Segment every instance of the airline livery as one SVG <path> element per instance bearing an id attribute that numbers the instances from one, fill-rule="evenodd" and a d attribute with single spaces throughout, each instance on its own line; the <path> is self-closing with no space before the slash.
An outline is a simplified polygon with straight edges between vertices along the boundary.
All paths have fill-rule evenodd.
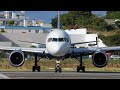
<path id="1" fill-rule="evenodd" d="M 37 71 L 40 72 L 40 67 L 37 63 L 38 61 L 38 57 L 43 58 L 54 58 L 56 59 L 56 63 L 55 72 L 60 72 L 62 71 L 60 63 L 61 58 L 62 59 L 71 58 L 76 58 L 80 63 L 78 67 L 77 65 L 77 71 L 78 73 L 81 69 L 84 73 L 85 71 L 85 66 L 83 65 L 83 61 L 82 56 L 86 53 L 90 55 L 92 55 L 92 61 L 94 66 L 101 68 L 101 67 L 105 67 L 107 65 L 108 61 L 109 58 L 107 54 L 108 52 L 120 50 L 120 46 L 110 47 L 106 47 L 98 48 L 100 47 L 90 48 L 75 48 L 74 46 L 77 44 L 81 44 L 85 43 L 96 42 L 96 45 L 98 41 L 97 40 L 95 41 L 85 42 L 71 43 L 71 39 L 69 35 L 63 30 L 59 29 L 60 26 L 58 24 L 58 30 L 51 31 L 48 35 L 46 39 L 45 48 L 33 48 L 15 47 L 6 47 L 0 46 L 0 50 L 6 51 L 10 51 L 11 52 L 9 56 L 9 61 L 12 66 L 17 67 L 22 66 L 24 64 L 25 60 L 25 56 L 26 52 L 28 55 L 29 53 L 34 55 L 35 59 L 35 63 L 33 67 L 32 66 L 32 70 L 33 72 Z M 58 20 L 59 22 L 59 17 Z"/>

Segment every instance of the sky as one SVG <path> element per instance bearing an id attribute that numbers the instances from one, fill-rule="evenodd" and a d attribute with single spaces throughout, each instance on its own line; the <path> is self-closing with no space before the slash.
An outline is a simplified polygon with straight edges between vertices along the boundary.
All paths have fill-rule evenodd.
<path id="1" fill-rule="evenodd" d="M 46 23 L 51 23 L 51 19 L 52 19 L 57 15 L 57 11 L 26 11 L 26 16 L 30 18 L 31 19 L 39 19 L 45 22 Z M 98 16 L 102 16 L 106 14 L 106 11 L 92 11 L 92 13 L 98 15 Z M 60 14 L 66 13 L 69 11 L 60 11 Z"/>

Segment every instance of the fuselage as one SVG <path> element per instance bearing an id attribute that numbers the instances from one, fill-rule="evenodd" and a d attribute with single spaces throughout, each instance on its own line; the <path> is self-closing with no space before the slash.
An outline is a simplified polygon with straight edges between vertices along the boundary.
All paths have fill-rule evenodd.
<path id="1" fill-rule="evenodd" d="M 69 36 L 65 31 L 61 30 L 55 30 L 51 32 L 50 32 L 47 37 L 46 40 L 46 48 L 49 53 L 54 56 L 63 56 L 69 52 L 70 50 L 71 44 L 71 40 Z"/>

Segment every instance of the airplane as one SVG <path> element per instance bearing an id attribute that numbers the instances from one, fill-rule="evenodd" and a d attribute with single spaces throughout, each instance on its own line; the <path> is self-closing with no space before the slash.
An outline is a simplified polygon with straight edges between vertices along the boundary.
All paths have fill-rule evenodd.
<path id="1" fill-rule="evenodd" d="M 78 73 L 81 69 L 82 72 L 85 72 L 85 66 L 83 64 L 83 58 L 82 58 L 86 53 L 90 55 L 92 55 L 92 61 L 93 65 L 99 68 L 105 67 L 107 65 L 109 58 L 107 54 L 107 53 L 112 52 L 118 50 L 120 50 L 120 46 L 108 47 L 104 47 L 84 48 L 75 48 L 75 45 L 80 44 L 94 42 L 96 42 L 96 46 L 98 42 L 96 37 L 96 41 L 85 42 L 71 43 L 71 39 L 69 35 L 63 30 L 60 29 L 60 18 L 58 13 L 58 30 L 51 31 L 48 35 L 45 43 L 46 47 L 44 48 L 34 48 L 16 47 L 6 47 L 0 46 L 0 50 L 5 51 L 10 51 L 9 59 L 8 59 L 10 64 L 15 67 L 19 67 L 23 65 L 25 61 L 25 53 L 34 55 L 35 60 L 34 65 L 32 68 L 33 73 L 34 72 L 36 71 L 40 72 L 41 68 L 38 64 L 38 56 L 40 61 L 41 58 L 55 58 L 56 60 L 55 72 L 62 72 L 62 70 L 61 66 L 60 61 L 67 58 L 74 58 L 78 60 L 79 61 L 79 65 L 78 65 L 76 70 Z"/>

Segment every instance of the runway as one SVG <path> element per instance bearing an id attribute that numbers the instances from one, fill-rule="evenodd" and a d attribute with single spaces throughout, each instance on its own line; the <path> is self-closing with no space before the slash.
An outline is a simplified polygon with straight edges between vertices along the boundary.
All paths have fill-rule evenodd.
<path id="1" fill-rule="evenodd" d="M 60 73 L 50 72 L 0 72 L 0 79 L 120 79 L 120 72 L 92 72 L 94 71 L 90 72 L 91 71 L 87 72 L 84 72 L 86 73 L 80 72 L 64 72 Z"/>

